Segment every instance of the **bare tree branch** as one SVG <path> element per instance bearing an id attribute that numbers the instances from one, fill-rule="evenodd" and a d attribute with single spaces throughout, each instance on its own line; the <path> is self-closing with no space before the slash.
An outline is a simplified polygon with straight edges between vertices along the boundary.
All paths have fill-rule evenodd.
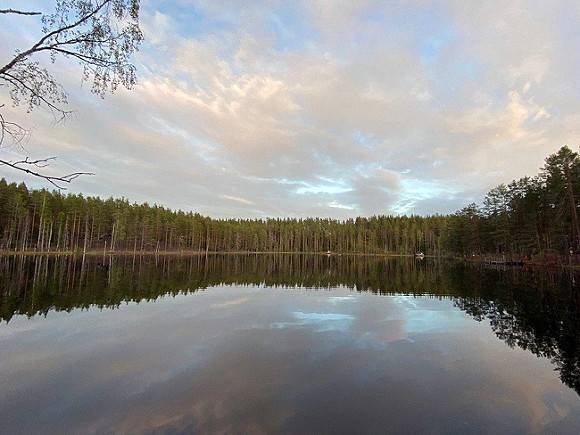
<path id="1" fill-rule="evenodd" d="M 57 157 L 51 157 L 43 159 L 31 160 L 27 157 L 23 160 L 10 162 L 5 160 L 0 159 L 0 164 L 8 166 L 12 168 L 43 179 L 47 181 L 60 190 L 66 190 L 66 188 L 59 183 L 69 183 L 81 176 L 86 175 L 94 175 L 94 173 L 86 172 L 76 172 L 60 176 L 52 176 L 41 173 L 37 169 L 46 168 L 49 164 L 49 162 L 55 160 Z"/>
<path id="2" fill-rule="evenodd" d="M 28 132 L 21 126 L 17 123 L 6 120 L 2 113 L 0 111 L 0 145 L 1 147 L 7 135 L 12 139 L 14 143 L 18 144 L 25 138 Z M 4 104 L 0 104 L 0 109 L 4 108 Z"/>
<path id="3" fill-rule="evenodd" d="M 30 16 L 37 15 L 42 15 L 42 13 L 40 12 L 24 11 L 12 9 L 0 9 L 0 14 L 11 14 L 26 15 Z"/>

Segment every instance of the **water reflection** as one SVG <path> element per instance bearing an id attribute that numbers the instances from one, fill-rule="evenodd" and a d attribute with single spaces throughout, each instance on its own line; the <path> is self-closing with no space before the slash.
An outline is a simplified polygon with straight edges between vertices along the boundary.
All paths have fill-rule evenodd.
<path id="1" fill-rule="evenodd" d="M 0 325 L 0 420 L 6 433 L 55 432 L 297 432 L 519 433 L 532 432 L 578 433 L 580 406 L 579 396 L 556 380 L 554 369 L 564 384 L 580 393 L 580 302 L 573 277 L 556 273 L 488 270 L 452 263 L 359 257 L 226 255 L 201 257 L 44 258 L 0 258 L 0 315 L 4 323 Z M 94 307 L 119 308 L 101 311 Z"/>

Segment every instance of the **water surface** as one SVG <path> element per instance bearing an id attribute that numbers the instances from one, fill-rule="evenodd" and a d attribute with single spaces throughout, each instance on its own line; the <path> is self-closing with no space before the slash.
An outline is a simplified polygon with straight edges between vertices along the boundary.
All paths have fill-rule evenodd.
<path id="1" fill-rule="evenodd" d="M 204 257 L 152 257 L 88 258 L 5 257 L 0 260 L 0 433 L 459 433 L 580 433 L 580 298 L 573 275 L 516 270 L 490 270 L 453 263 L 362 257 L 227 255 Z"/>

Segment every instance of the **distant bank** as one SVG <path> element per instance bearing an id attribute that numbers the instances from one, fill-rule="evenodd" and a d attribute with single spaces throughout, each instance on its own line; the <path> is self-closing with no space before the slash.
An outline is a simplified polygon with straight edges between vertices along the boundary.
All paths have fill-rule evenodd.
<path id="1" fill-rule="evenodd" d="M 130 203 L 127 199 L 105 199 L 45 190 L 30 190 L 23 184 L 10 183 L 0 179 L 0 253 L 84 253 L 94 255 L 105 253 L 180 253 L 241 252 L 331 253 L 366 255 L 413 255 L 418 252 L 437 257 L 458 257 L 474 261 L 491 257 L 510 258 L 514 261 L 567 264 L 576 263 L 576 253 L 580 251 L 580 227 L 577 214 L 580 188 L 580 159 L 577 153 L 565 147 L 548 157 L 540 174 L 497 186 L 486 195 L 481 206 L 472 204 L 451 215 L 409 216 L 384 215 L 343 220 L 320 218 L 213 219 L 194 212 L 174 211 L 158 205 Z"/>

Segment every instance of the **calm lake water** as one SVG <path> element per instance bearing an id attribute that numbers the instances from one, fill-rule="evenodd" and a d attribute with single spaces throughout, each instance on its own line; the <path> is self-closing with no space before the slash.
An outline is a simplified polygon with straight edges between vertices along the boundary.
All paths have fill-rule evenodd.
<path id="1" fill-rule="evenodd" d="M 41 258 L 0 258 L 0 433 L 392 433 L 465 434 L 580 433 L 580 292 L 572 275 L 514 269 L 499 270 L 428 260 L 335 256 L 222 256 L 201 257 Z"/>

